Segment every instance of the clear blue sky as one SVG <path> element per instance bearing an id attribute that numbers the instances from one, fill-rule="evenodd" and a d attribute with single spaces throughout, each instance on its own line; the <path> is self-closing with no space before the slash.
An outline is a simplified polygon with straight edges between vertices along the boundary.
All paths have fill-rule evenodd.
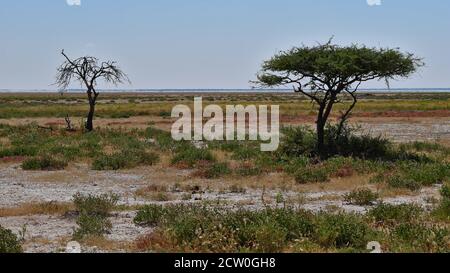
<path id="1" fill-rule="evenodd" d="M 249 81 L 254 79 L 261 63 L 279 50 L 288 49 L 293 46 L 325 41 L 334 34 L 336 43 L 345 44 L 356 42 L 374 46 L 399 47 L 425 58 L 426 66 L 411 80 L 392 83 L 392 87 L 450 87 L 450 0 L 383 0 L 381 5 L 368 6 L 367 0 L 110 0 L 81 0 L 81 5 L 68 5 L 67 0 L 2 0 L 0 8 L 0 89 L 49 89 L 54 80 L 55 69 L 63 60 L 59 54 L 63 47 L 73 58 L 85 54 L 116 60 L 129 75 L 133 83 L 129 88 L 249 88 Z M 376 82 L 365 87 L 384 87 L 384 83 Z"/>

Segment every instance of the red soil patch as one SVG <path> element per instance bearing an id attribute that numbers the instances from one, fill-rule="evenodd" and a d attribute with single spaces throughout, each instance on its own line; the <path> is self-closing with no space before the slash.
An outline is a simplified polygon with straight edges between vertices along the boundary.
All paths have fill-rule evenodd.
<path id="1" fill-rule="evenodd" d="M 431 111 L 397 111 L 375 112 L 366 112 L 354 113 L 353 116 L 358 117 L 402 117 L 406 118 L 421 117 L 450 117 L 450 110 L 435 110 Z"/>
<path id="2" fill-rule="evenodd" d="M 353 113 L 352 117 L 367 118 L 441 118 L 450 117 L 450 110 L 435 110 L 431 111 L 397 111 L 375 112 L 357 112 Z M 316 119 L 315 115 L 300 114 L 298 116 L 286 115 L 282 115 L 279 120 L 283 123 L 315 123 Z M 335 114 L 330 117 L 332 119 L 337 119 L 339 116 Z"/>
<path id="3" fill-rule="evenodd" d="M 65 126 L 66 124 L 65 122 L 55 121 L 53 122 L 48 122 L 43 125 L 51 127 L 54 126 Z"/>
<path id="4" fill-rule="evenodd" d="M 9 156 L 11 157 L 6 157 L 0 158 L 0 163 L 16 163 L 24 161 L 26 157 L 22 156 Z"/>

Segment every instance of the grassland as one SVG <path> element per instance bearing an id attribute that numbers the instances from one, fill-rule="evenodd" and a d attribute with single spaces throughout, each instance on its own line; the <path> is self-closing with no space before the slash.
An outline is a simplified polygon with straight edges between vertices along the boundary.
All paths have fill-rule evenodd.
<path id="1" fill-rule="evenodd" d="M 448 193 L 447 185 L 450 181 L 450 136 L 444 127 L 450 116 L 450 94 L 363 94 L 353 120 L 377 126 L 392 122 L 393 128 L 399 121 L 412 125 L 431 120 L 445 129 L 438 139 L 426 142 L 408 137 L 408 142 L 390 140 L 367 133 L 352 134 L 338 143 L 339 149 L 331 151 L 328 159 L 319 160 L 312 154 L 313 132 L 302 126 L 311 125 L 314 120 L 313 106 L 301 96 L 286 94 L 202 94 L 205 103 L 228 104 L 281 104 L 283 135 L 279 151 L 269 153 L 260 152 L 258 142 L 204 142 L 202 147 L 190 142 L 174 142 L 167 131 L 172 121 L 169 116 L 172 107 L 178 103 L 191 104 L 196 94 L 107 94 L 100 96 L 96 123 L 99 128 L 93 133 L 83 133 L 81 120 L 87 109 L 84 96 L 77 94 L 0 94 L 0 184 L 6 193 L 0 197 L 0 225 L 6 225 L 17 233 L 33 216 L 42 221 L 42 231 L 31 231 L 31 235 L 52 232 L 62 235 L 47 242 L 40 242 L 41 251 L 57 251 L 48 247 L 58 241 L 60 247 L 74 236 L 83 234 L 83 243 L 87 248 L 96 245 L 110 251 L 267 252 L 364 252 L 367 241 L 379 241 L 387 252 L 450 252 Z M 106 213 L 97 213 L 103 205 L 102 197 L 75 195 L 79 192 L 101 195 L 113 192 L 117 197 Z M 63 232 L 50 224 L 56 221 L 58 227 L 77 225 L 79 233 Z M 66 131 L 64 119 L 68 115 L 73 118 L 76 131 Z M 24 243 L 25 249 L 36 242 L 36 236 L 32 235 Z M 123 211 L 134 215 L 131 219 L 118 216 Z M 88 200 L 88 209 L 78 200 Z M 116 225 L 128 230 L 113 229 Z M 133 236 L 121 236 L 122 232 Z"/>
<path id="2" fill-rule="evenodd" d="M 87 109 L 86 100 L 84 94 L 66 94 L 62 95 L 54 94 L 0 94 L 0 119 L 13 118 L 42 117 L 64 117 L 68 115 L 74 117 L 83 117 Z M 119 93 L 115 94 L 107 93 L 101 96 L 98 102 L 97 117 L 102 118 L 125 118 L 137 116 L 165 116 L 170 113 L 173 106 L 181 103 L 191 105 L 195 94 L 171 94 L 167 95 L 155 94 L 135 94 Z M 450 97 L 447 93 L 417 94 L 387 94 L 365 94 L 361 95 L 361 101 L 355 109 L 355 114 L 362 113 L 372 113 L 412 111 L 442 111 L 436 115 L 447 115 L 450 110 Z M 254 93 L 247 94 L 200 94 L 206 104 L 214 103 L 222 106 L 229 104 L 279 104 L 281 109 L 281 116 L 312 115 L 315 109 L 308 100 L 295 94 L 280 94 L 270 93 L 266 94 Z M 346 109 L 344 105 L 337 105 L 336 111 Z"/>

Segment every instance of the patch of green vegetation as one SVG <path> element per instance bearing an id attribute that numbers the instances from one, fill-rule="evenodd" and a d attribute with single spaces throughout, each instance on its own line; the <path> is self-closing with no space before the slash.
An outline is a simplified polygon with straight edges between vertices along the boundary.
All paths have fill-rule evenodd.
<path id="1" fill-rule="evenodd" d="M 350 204 L 354 205 L 363 206 L 370 206 L 375 204 L 379 197 L 379 194 L 375 193 L 369 189 L 358 189 L 349 193 L 344 196 L 344 200 Z"/>
<path id="2" fill-rule="evenodd" d="M 393 230 L 391 240 L 396 248 L 404 252 L 424 252 L 428 253 L 439 252 L 448 253 L 449 249 L 449 240 L 448 240 L 450 233 L 448 229 L 436 226 L 431 226 L 421 223 L 401 223 Z"/>
<path id="3" fill-rule="evenodd" d="M 298 170 L 297 171 L 295 175 L 295 181 L 300 184 L 315 183 L 321 183 L 328 182 L 329 180 L 329 175 L 328 171 L 320 166 L 308 166 L 308 167 Z"/>
<path id="4" fill-rule="evenodd" d="M 422 142 L 415 141 L 415 142 L 403 144 L 400 145 L 400 148 L 404 150 L 413 150 L 419 152 L 436 153 L 440 153 L 446 155 L 450 155 L 450 148 L 444 146 L 438 143 L 434 143 Z"/>
<path id="5" fill-rule="evenodd" d="M 113 194 L 105 194 L 97 196 L 93 195 L 83 195 L 78 193 L 72 198 L 79 215 L 76 222 L 78 226 L 73 235 L 74 239 L 80 240 L 90 236 L 102 236 L 111 231 L 112 225 L 108 218 L 112 210 L 116 207 L 119 197 Z"/>
<path id="6" fill-rule="evenodd" d="M 23 251 L 20 240 L 18 238 L 11 230 L 3 228 L 4 227 L 0 226 L 0 253 L 4 254 L 11 253 L 22 253 Z"/>
<path id="7" fill-rule="evenodd" d="M 444 163 L 422 163 L 407 161 L 402 161 L 395 164 L 389 174 L 384 173 L 380 174 L 375 178 L 374 182 L 384 182 L 394 188 L 403 188 L 415 191 L 419 190 L 423 187 L 428 187 L 437 184 L 441 184 L 450 180 L 450 164 Z"/>
<path id="8" fill-rule="evenodd" d="M 150 166 L 156 164 L 159 160 L 159 156 L 155 153 L 142 151 L 138 150 L 132 151 L 126 151 L 121 153 L 117 153 L 112 155 L 102 155 L 95 159 L 92 165 L 92 170 L 113 170 L 128 169 L 133 168 L 139 166 Z"/>
<path id="9" fill-rule="evenodd" d="M 442 220 L 449 221 L 450 219 L 450 185 L 448 184 L 444 184 L 440 192 L 441 192 L 441 194 L 442 198 L 440 203 L 433 213 L 435 217 Z"/>
<path id="10" fill-rule="evenodd" d="M 0 158 L 18 156 L 35 156 L 37 153 L 37 147 L 30 146 L 20 147 L 19 147 L 15 146 L 17 147 L 8 148 L 1 150 L 0 151 Z"/>
<path id="11" fill-rule="evenodd" d="M 372 209 L 368 213 L 368 217 L 372 219 L 379 224 L 387 226 L 397 225 L 395 224 L 399 223 L 405 223 L 410 222 L 421 219 L 424 212 L 422 208 L 416 205 L 405 204 L 399 205 L 394 205 L 382 203 Z"/>
<path id="12" fill-rule="evenodd" d="M 43 156 L 30 158 L 25 160 L 22 164 L 22 168 L 25 170 L 43 170 L 48 171 L 63 170 L 68 164 L 66 161 L 55 158 L 52 157 L 47 155 L 48 156 Z"/>
<path id="13" fill-rule="evenodd" d="M 323 213 L 318 215 L 315 237 L 320 244 L 326 247 L 331 247 L 344 248 L 349 247 L 360 248 L 364 248 L 369 240 L 370 230 L 369 226 L 365 223 L 360 215 L 354 214 L 345 214 L 341 213 L 336 215 L 334 214 Z"/>
<path id="14" fill-rule="evenodd" d="M 215 162 L 216 160 L 213 155 L 209 150 L 205 149 L 199 149 L 195 147 L 191 146 L 188 146 L 183 149 L 179 149 L 175 154 L 172 159 L 172 164 L 177 164 L 184 165 L 187 167 L 192 168 L 198 165 L 199 163 L 204 162 Z"/>
<path id="15" fill-rule="evenodd" d="M 231 174 L 232 172 L 229 167 L 230 166 L 226 163 L 221 163 L 213 162 L 215 163 L 208 164 L 197 172 L 198 176 L 208 179 L 215 179 Z"/>
<path id="16" fill-rule="evenodd" d="M 177 250 L 183 250 L 217 252 L 280 252 L 299 241 L 309 240 L 323 247 L 338 248 L 354 247 L 362 250 L 370 239 L 371 231 L 370 227 L 364 223 L 362 216 L 350 214 L 341 214 L 337 215 L 322 213 L 315 215 L 306 211 L 287 208 L 281 209 L 266 209 L 259 211 L 234 210 L 214 208 L 208 208 L 201 206 L 189 206 L 181 205 L 164 207 L 151 205 L 143 208 L 139 211 L 135 219 L 136 224 L 157 227 L 157 231 L 167 240 L 177 246 Z"/>

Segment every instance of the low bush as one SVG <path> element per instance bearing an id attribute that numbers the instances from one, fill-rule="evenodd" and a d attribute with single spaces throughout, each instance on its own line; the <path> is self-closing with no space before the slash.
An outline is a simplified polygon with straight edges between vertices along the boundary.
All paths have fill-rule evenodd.
<path id="1" fill-rule="evenodd" d="M 92 214 L 104 216 L 109 216 L 110 212 L 114 209 L 119 199 L 118 195 L 112 194 L 106 194 L 95 196 L 97 195 L 83 195 L 79 193 L 73 196 L 73 202 L 77 211 L 81 214 Z"/>
<path id="2" fill-rule="evenodd" d="M 293 158 L 303 156 L 310 158 L 316 156 L 317 145 L 316 136 L 315 132 L 308 127 L 284 127 L 281 131 L 282 136 L 279 148 L 279 153 L 288 157 L 292 157 Z"/>
<path id="3" fill-rule="evenodd" d="M 119 197 L 113 194 L 106 194 L 97 196 L 91 195 L 83 196 L 85 195 L 77 194 L 72 198 L 78 213 L 77 223 L 78 227 L 74 232 L 73 236 L 75 240 L 80 240 L 90 236 L 101 236 L 111 231 L 112 225 L 108 217 L 117 204 Z"/>
<path id="4" fill-rule="evenodd" d="M 328 182 L 329 180 L 329 173 L 327 169 L 319 165 L 315 166 L 313 165 L 297 170 L 297 171 L 295 175 L 295 181 L 300 184 L 315 183 L 321 183 Z"/>
<path id="5" fill-rule="evenodd" d="M 379 194 L 373 192 L 369 189 L 359 189 L 353 191 L 349 193 L 344 196 L 344 200 L 350 204 L 354 205 L 363 206 L 369 206 L 374 205 L 374 203 L 378 200 L 379 196 Z"/>
<path id="6" fill-rule="evenodd" d="M 299 156 L 301 157 L 297 157 L 290 160 L 285 164 L 284 165 L 284 171 L 289 174 L 294 175 L 300 170 L 302 170 L 307 167 L 310 163 L 310 159 L 307 158 L 303 156 Z"/>
<path id="7" fill-rule="evenodd" d="M 260 152 L 257 147 L 246 145 L 244 146 L 242 146 L 238 149 L 233 152 L 232 159 L 245 161 L 248 160 L 256 159 L 260 154 Z"/>
<path id="8" fill-rule="evenodd" d="M 213 207 L 208 208 L 195 205 L 174 205 L 165 207 L 151 205 L 141 209 L 134 220 L 136 224 L 156 227 L 156 232 L 159 236 L 158 242 L 164 245 L 170 244 L 175 247 L 175 251 L 239 252 L 281 252 L 290 246 L 306 239 L 323 247 L 338 248 L 351 248 L 364 249 L 369 239 L 371 239 L 372 232 L 362 216 L 354 214 L 335 214 L 321 213 L 315 215 L 306 211 L 289 208 L 272 209 L 268 208 L 258 211 L 236 210 Z"/>
<path id="9" fill-rule="evenodd" d="M 4 228 L 0 226 L 0 254 L 15 253 L 19 253 L 23 252 L 20 240 L 17 237 L 11 230 L 7 229 Z"/>
<path id="10" fill-rule="evenodd" d="M 442 197 L 442 198 L 439 205 L 435 210 L 433 213 L 437 218 L 442 219 L 447 221 L 450 220 L 450 187 L 447 183 L 445 186 L 444 184 L 440 192 Z"/>
<path id="11" fill-rule="evenodd" d="M 400 162 L 395 165 L 390 175 L 382 175 L 379 177 L 381 182 L 386 182 L 390 186 L 394 188 L 405 188 L 414 191 L 420 190 L 423 187 L 431 186 L 437 184 L 441 184 L 450 179 L 450 165 L 445 163 L 420 163 L 408 161 L 406 162 Z"/>
<path id="12" fill-rule="evenodd" d="M 370 230 L 369 226 L 364 222 L 362 217 L 356 214 L 339 214 L 335 215 L 333 214 L 323 213 L 318 215 L 317 220 L 315 234 L 317 240 L 322 246 L 329 247 L 345 248 L 349 247 L 364 248 L 369 240 Z"/>
<path id="13" fill-rule="evenodd" d="M 159 157 L 156 153 L 134 150 L 136 151 L 128 151 L 120 153 L 109 155 L 101 155 L 95 159 L 92 165 L 92 169 L 101 171 L 106 170 L 116 170 L 133 168 L 139 166 L 150 166 L 155 164 L 159 161 Z"/>
<path id="14" fill-rule="evenodd" d="M 325 130 L 324 150 L 320 155 L 317 150 L 317 137 L 315 131 L 307 127 L 286 127 L 282 129 L 282 136 L 279 150 L 279 154 L 283 156 L 292 157 L 304 156 L 308 158 L 316 158 L 314 157 L 328 158 L 338 156 L 358 158 L 362 159 L 394 161 L 403 160 L 422 161 L 427 158 L 409 153 L 401 149 L 396 149 L 388 140 L 381 137 L 373 137 L 367 134 L 358 134 L 356 129 L 345 125 L 338 136 L 338 126 L 328 124 Z"/>
<path id="15" fill-rule="evenodd" d="M 269 209 L 261 211 L 252 211 L 221 209 L 179 205 L 170 207 L 148 206 L 141 209 L 134 220 L 136 224 L 143 225 L 158 226 L 160 233 L 165 235 L 167 240 L 182 248 L 186 248 L 199 251 L 226 252 L 280 252 L 288 242 L 310 236 L 314 230 L 311 214 L 305 212 L 288 209 Z"/>
<path id="16" fill-rule="evenodd" d="M 212 163 L 200 168 L 199 170 L 194 173 L 194 177 L 195 176 L 208 179 L 215 179 L 227 175 L 231 173 L 231 171 L 227 163 Z"/>
<path id="17" fill-rule="evenodd" d="M 413 191 L 418 191 L 422 188 L 422 184 L 419 182 L 413 179 L 408 178 L 400 175 L 394 175 L 387 178 L 387 185 L 393 188 L 402 189 L 407 189 Z"/>
<path id="18" fill-rule="evenodd" d="M 66 161 L 54 158 L 50 156 L 41 156 L 39 157 L 35 157 L 27 159 L 22 163 L 22 168 L 25 170 L 43 170 L 48 171 L 63 170 L 68 164 Z"/>
<path id="19" fill-rule="evenodd" d="M 76 223 L 79 227 L 74 231 L 73 238 L 77 240 L 81 240 L 87 237 L 97 237 L 102 236 L 110 232 L 112 228 L 112 224 L 109 219 L 100 215 L 96 215 L 80 214 L 77 219 Z"/>
<path id="20" fill-rule="evenodd" d="M 21 156 L 36 156 L 38 152 L 38 151 L 37 147 L 33 146 L 16 146 L 14 147 L 0 150 L 0 158 L 8 157 Z"/>
<path id="21" fill-rule="evenodd" d="M 159 225 L 162 221 L 163 217 L 166 213 L 166 209 L 164 207 L 156 205 L 147 205 L 140 209 L 134 219 L 134 223 L 137 225 L 146 226 L 155 226 Z"/>
<path id="22" fill-rule="evenodd" d="M 214 157 L 210 151 L 206 149 L 198 149 L 192 146 L 188 146 L 188 147 L 178 150 L 175 154 L 172 159 L 172 164 L 176 165 L 180 165 L 192 168 L 196 166 L 201 162 L 214 162 L 216 161 Z"/>
<path id="23" fill-rule="evenodd" d="M 422 223 L 402 223 L 395 227 L 392 234 L 394 245 L 399 245 L 403 252 L 425 252 L 429 253 L 438 252 L 448 252 L 450 243 L 450 233 L 448 229 L 435 226 L 430 227 Z"/>
<path id="24" fill-rule="evenodd" d="M 424 212 L 422 208 L 416 205 L 406 204 L 398 205 L 394 205 L 382 203 L 372 209 L 368 212 L 368 216 L 378 223 L 384 225 L 395 225 L 399 223 L 411 222 L 415 220 L 419 220 Z"/>
<path id="25" fill-rule="evenodd" d="M 420 152 L 434 152 L 445 153 L 449 153 L 449 148 L 446 147 L 440 144 L 436 143 L 420 142 L 416 141 L 414 142 L 403 144 L 402 143 L 401 148 L 405 150 L 411 149 Z"/>

